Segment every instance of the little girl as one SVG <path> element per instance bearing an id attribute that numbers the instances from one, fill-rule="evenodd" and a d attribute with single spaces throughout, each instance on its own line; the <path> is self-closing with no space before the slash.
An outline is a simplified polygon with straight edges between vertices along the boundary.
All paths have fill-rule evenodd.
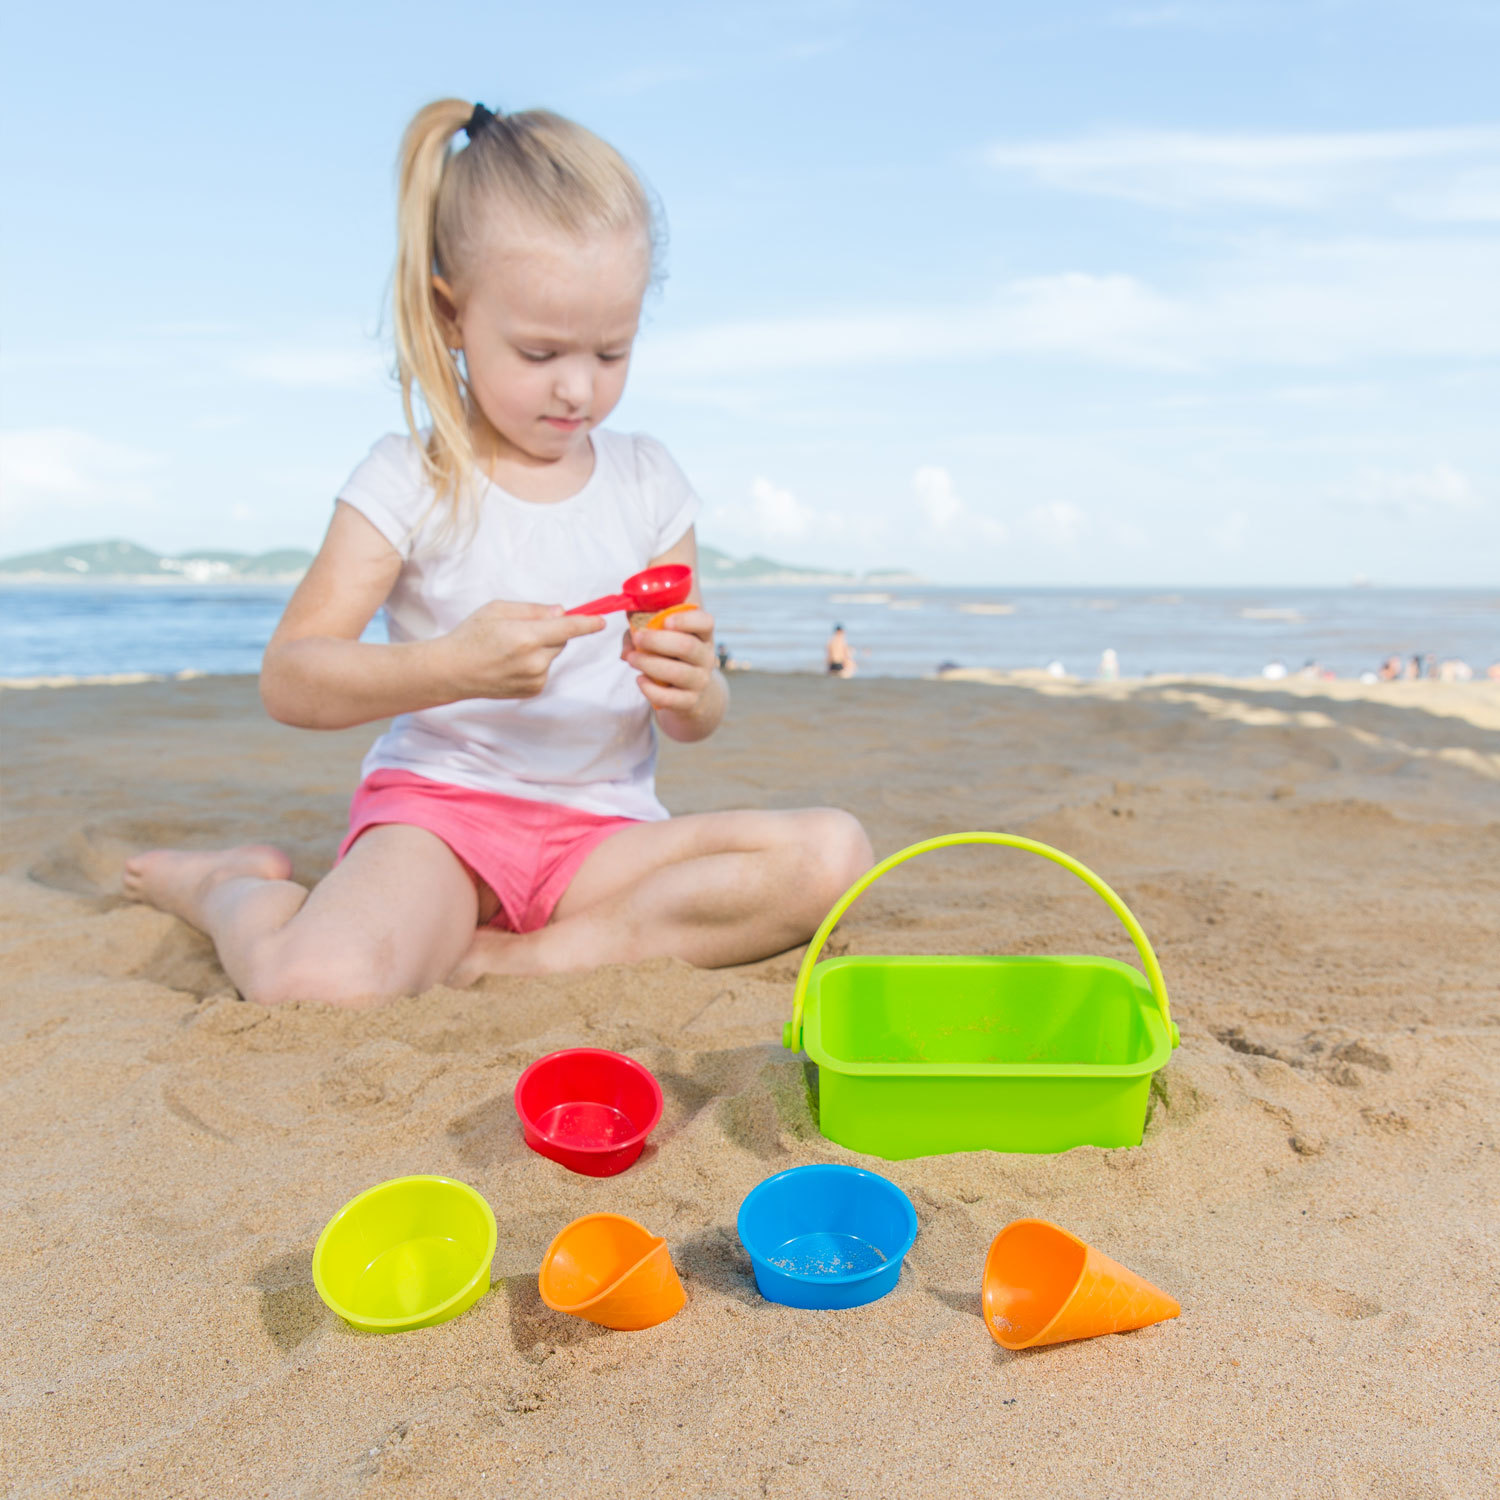
<path id="1" fill-rule="evenodd" d="M 401 151 L 394 325 L 408 435 L 384 437 L 343 486 L 324 543 L 266 648 L 260 693 L 274 718 L 306 728 L 337 728 L 395 716 L 366 758 L 337 865 L 312 892 L 291 880 L 287 856 L 266 845 L 214 852 L 154 851 L 127 862 L 125 889 L 208 933 L 239 992 L 261 1004 L 301 999 L 347 1004 L 493 973 L 548 972 L 668 954 L 705 967 L 749 962 L 806 941 L 833 901 L 873 860 L 864 830 L 842 810 L 742 811 L 670 817 L 654 793 L 655 726 L 677 741 L 701 741 L 720 725 L 729 694 L 715 661 L 714 622 L 697 593 L 666 629 L 627 628 L 623 642 L 603 619 L 562 613 L 652 564 L 696 564 L 695 493 L 661 444 L 601 427 L 620 399 L 658 244 L 648 196 L 624 159 L 588 130 L 543 110 L 502 116 L 455 99 L 425 107 L 408 128 Z M 362 643 L 362 630 L 383 605 L 391 643 Z M 431 422 L 418 430 L 414 387 Z"/>

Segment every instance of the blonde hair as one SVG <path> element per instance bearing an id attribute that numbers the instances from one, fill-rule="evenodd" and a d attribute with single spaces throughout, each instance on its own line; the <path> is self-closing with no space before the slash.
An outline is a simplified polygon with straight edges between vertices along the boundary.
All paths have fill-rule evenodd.
<path id="1" fill-rule="evenodd" d="M 404 413 L 412 435 L 423 448 L 425 467 L 439 505 L 447 504 L 450 519 L 456 518 L 465 482 L 474 466 L 468 390 L 459 354 L 446 344 L 436 301 L 435 274 L 460 291 L 497 214 L 574 236 L 639 228 L 648 239 L 655 278 L 662 237 L 655 205 L 634 171 L 614 149 L 583 126 L 548 111 L 534 110 L 485 118 L 468 144 L 454 152 L 452 138 L 475 118 L 476 105 L 457 99 L 442 99 L 421 109 L 405 131 L 399 158 L 398 235 L 393 291 L 394 334 Z M 430 420 L 430 433 L 423 445 L 413 392 L 419 393 Z"/>

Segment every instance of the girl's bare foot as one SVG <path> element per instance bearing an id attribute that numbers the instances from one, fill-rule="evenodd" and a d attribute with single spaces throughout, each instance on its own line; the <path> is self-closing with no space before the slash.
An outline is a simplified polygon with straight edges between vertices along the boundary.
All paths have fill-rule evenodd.
<path id="1" fill-rule="evenodd" d="M 513 972 L 505 960 L 518 954 L 518 945 L 524 945 L 525 935 L 500 930 L 486 926 L 478 929 L 471 945 L 459 963 L 444 982 L 448 987 L 461 989 L 470 987 L 486 974 Z"/>
<path id="2" fill-rule="evenodd" d="M 226 880 L 245 877 L 271 881 L 289 880 L 292 867 L 288 856 L 272 846 L 248 845 L 227 850 L 205 851 L 154 850 L 133 857 L 125 863 L 122 882 L 124 893 L 132 899 L 145 902 L 202 928 L 201 913 L 205 898 Z"/>

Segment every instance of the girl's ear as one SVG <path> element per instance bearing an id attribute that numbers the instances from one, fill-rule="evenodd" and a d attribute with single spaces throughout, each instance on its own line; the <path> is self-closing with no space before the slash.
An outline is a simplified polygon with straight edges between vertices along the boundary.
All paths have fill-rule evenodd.
<path id="1" fill-rule="evenodd" d="M 457 307 L 457 301 L 452 289 L 443 277 L 434 275 L 432 281 L 434 308 L 444 341 L 451 350 L 462 350 L 463 342 Z"/>

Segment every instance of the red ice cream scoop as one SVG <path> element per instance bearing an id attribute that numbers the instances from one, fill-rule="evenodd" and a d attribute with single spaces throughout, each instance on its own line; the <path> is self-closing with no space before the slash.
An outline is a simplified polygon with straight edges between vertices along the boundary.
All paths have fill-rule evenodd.
<path id="1" fill-rule="evenodd" d="M 692 584 L 692 569 L 686 565 L 676 564 L 651 568 L 626 579 L 619 594 L 605 596 L 567 610 L 568 615 L 605 615 L 616 612 L 651 612 L 682 603 L 688 598 Z"/>

